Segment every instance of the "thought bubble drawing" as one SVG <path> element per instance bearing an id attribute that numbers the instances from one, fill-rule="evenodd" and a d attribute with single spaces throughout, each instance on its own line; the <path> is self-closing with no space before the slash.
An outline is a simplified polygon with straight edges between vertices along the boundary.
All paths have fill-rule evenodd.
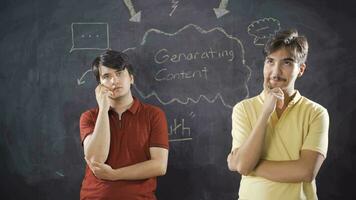
<path id="1" fill-rule="evenodd" d="M 75 50 L 104 50 L 109 48 L 109 27 L 107 23 L 72 23 L 71 27 L 72 33 L 72 46 L 70 52 L 74 51 Z"/>
<path id="2" fill-rule="evenodd" d="M 192 103 L 197 103 L 203 99 L 211 104 L 217 101 L 221 101 L 224 106 L 231 107 L 238 101 L 248 96 L 249 93 L 247 83 L 251 73 L 250 69 L 245 62 L 245 51 L 241 42 L 239 39 L 228 34 L 221 28 L 217 27 L 210 30 L 205 30 L 198 26 L 190 23 L 172 34 L 156 29 L 149 29 L 145 33 L 139 46 L 124 50 L 131 59 L 133 65 L 136 70 L 135 88 L 143 98 L 148 98 L 154 96 L 164 105 L 175 103 L 185 104 Z"/>
<path id="3" fill-rule="evenodd" d="M 264 45 L 270 37 L 280 30 L 280 24 L 279 20 L 272 18 L 264 18 L 252 22 L 248 27 L 248 34 L 254 36 L 254 44 L 257 45 Z"/>

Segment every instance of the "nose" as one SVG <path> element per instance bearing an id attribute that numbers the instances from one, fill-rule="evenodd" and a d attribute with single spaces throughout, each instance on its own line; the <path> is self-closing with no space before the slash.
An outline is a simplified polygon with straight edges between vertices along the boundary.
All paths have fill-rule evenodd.
<path id="1" fill-rule="evenodd" d="M 280 74 L 281 70 L 281 64 L 278 62 L 276 62 L 272 67 L 272 75 L 274 76 L 278 76 Z"/>
<path id="2" fill-rule="evenodd" d="M 117 75 L 113 75 L 115 76 L 112 76 L 111 81 L 112 84 L 116 83 L 117 81 L 118 83 L 119 77 Z"/>

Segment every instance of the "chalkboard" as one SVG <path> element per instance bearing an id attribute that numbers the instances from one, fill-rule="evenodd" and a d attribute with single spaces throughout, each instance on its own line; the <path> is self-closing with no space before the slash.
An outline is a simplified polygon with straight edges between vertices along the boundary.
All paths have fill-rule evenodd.
<path id="1" fill-rule="evenodd" d="M 46 1 L 42 0 L 28 1 L 14 1 L 4 0 L 0 9 L 0 20 L 2 27 L 0 34 L 1 68 L 0 72 L 1 88 L 0 152 L 1 194 L 8 199 L 78 199 L 85 166 L 79 135 L 79 117 L 82 112 L 96 106 L 94 90 L 97 83 L 90 69 L 90 64 L 95 57 L 106 49 L 120 50 L 128 54 L 135 69 L 135 84 L 132 89 L 134 96 L 145 102 L 159 106 L 166 112 L 169 128 L 170 151 L 167 175 L 158 178 L 157 198 L 164 200 L 230 200 L 238 198 L 240 175 L 227 170 L 226 157 L 231 148 L 231 117 L 232 107 L 241 100 L 259 94 L 262 88 L 263 45 L 278 29 L 295 28 L 309 38 L 310 48 L 306 73 L 296 84 L 301 94 L 319 103 L 328 109 L 330 117 L 330 131 L 328 156 L 317 177 L 319 199 L 352 199 L 356 197 L 352 184 L 348 185 L 344 181 L 355 179 L 356 149 L 355 143 L 356 103 L 355 89 L 356 83 L 356 64 L 355 17 L 351 0 L 341 3 L 329 0 L 321 2 L 303 0 L 299 1 L 230 0 L 156 1 L 131 0 L 109 1 L 80 0 L 76 1 Z"/>

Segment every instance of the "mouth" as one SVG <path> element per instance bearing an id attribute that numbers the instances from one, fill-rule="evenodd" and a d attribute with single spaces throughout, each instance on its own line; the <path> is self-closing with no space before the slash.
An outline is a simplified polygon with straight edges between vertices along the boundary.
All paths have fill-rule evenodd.
<path id="1" fill-rule="evenodd" d="M 271 78 L 267 81 L 266 86 L 270 89 L 274 88 L 275 87 L 276 87 L 282 83 L 286 81 L 286 79 L 278 77 L 275 77 Z"/>
<path id="2" fill-rule="evenodd" d="M 114 93 L 115 92 L 123 88 L 121 87 L 116 87 L 110 90 L 110 91 Z"/>
<path id="3" fill-rule="evenodd" d="M 274 77 L 270 79 L 270 81 L 277 82 L 285 82 L 286 80 L 286 79 L 279 77 Z"/>

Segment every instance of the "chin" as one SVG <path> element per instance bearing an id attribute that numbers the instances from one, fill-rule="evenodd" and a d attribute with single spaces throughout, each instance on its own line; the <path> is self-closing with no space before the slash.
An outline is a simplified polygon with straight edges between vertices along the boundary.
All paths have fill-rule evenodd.
<path id="1" fill-rule="evenodd" d="M 287 87 L 282 83 L 278 82 L 274 82 L 274 83 L 269 82 L 269 84 L 268 85 L 272 88 L 281 88 L 282 89 Z"/>
<path id="2" fill-rule="evenodd" d="M 126 95 L 127 97 L 127 95 L 119 93 L 115 94 L 116 95 L 109 97 L 113 100 L 119 100 L 125 97 Z"/>
<path id="3" fill-rule="evenodd" d="M 113 100 L 118 99 L 122 96 L 118 95 L 115 95 L 113 96 L 109 96 L 109 98 Z"/>

